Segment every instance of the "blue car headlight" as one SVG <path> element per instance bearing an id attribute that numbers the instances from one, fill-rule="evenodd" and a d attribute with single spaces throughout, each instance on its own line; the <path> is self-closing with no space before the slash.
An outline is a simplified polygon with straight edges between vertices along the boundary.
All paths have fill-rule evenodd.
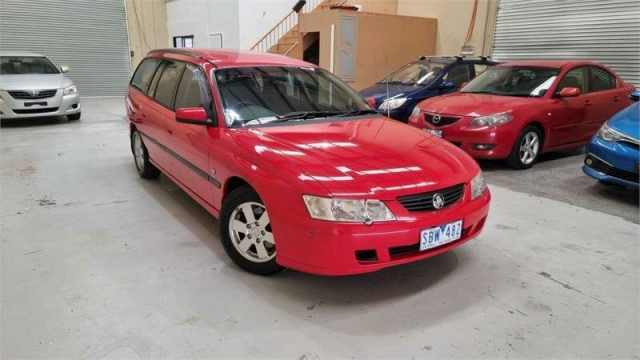
<path id="1" fill-rule="evenodd" d="M 383 111 L 388 111 L 396 109 L 400 107 L 407 101 L 407 100 L 406 96 L 401 98 L 390 98 L 385 100 L 378 108 L 378 110 Z"/>
<path id="2" fill-rule="evenodd" d="M 596 136 L 601 139 L 608 142 L 616 142 L 624 139 L 626 137 L 623 135 L 609 127 L 607 123 L 604 123 L 598 131 Z"/>

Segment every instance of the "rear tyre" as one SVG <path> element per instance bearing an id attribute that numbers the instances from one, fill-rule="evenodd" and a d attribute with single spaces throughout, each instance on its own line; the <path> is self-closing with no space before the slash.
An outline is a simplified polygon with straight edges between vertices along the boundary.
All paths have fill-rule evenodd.
<path id="1" fill-rule="evenodd" d="M 149 160 L 148 152 L 145 145 L 144 145 L 142 137 L 138 131 L 134 130 L 131 135 L 131 146 L 135 165 L 138 173 L 140 177 L 147 179 L 153 179 L 157 178 L 160 174 L 160 172 Z"/>
<path id="2" fill-rule="evenodd" d="M 68 121 L 76 121 L 80 119 L 81 117 L 81 113 L 76 113 L 78 114 L 73 114 L 67 115 L 67 117 Z"/>
<path id="3" fill-rule="evenodd" d="M 266 207 L 256 192 L 248 187 L 241 187 L 232 191 L 224 200 L 221 214 L 220 227 L 222 243 L 226 252 L 236 265 L 249 272 L 261 275 L 271 275 L 284 269 L 276 263 L 276 244 L 271 229 L 270 219 Z"/>
<path id="4" fill-rule="evenodd" d="M 515 169 L 524 169 L 531 168 L 538 159 L 542 145 L 542 135 L 539 129 L 533 126 L 527 126 L 523 131 L 516 142 L 515 142 L 511 153 L 507 159 L 507 162 L 509 166 Z"/>

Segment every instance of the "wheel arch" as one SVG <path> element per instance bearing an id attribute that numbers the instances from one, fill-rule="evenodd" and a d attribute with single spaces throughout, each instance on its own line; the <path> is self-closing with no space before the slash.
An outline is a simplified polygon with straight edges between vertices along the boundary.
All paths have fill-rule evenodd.
<path id="1" fill-rule="evenodd" d="M 243 178 L 239 176 L 230 176 L 225 182 L 223 186 L 223 195 L 222 200 L 224 200 L 228 195 L 230 193 L 234 190 L 243 186 L 248 187 L 257 192 L 256 188 Z"/>
<path id="2" fill-rule="evenodd" d="M 538 129 L 541 135 L 541 149 L 544 150 L 546 144 L 546 140 L 548 137 L 547 129 L 545 127 L 542 123 L 536 120 L 532 120 L 525 125 L 520 132 L 521 134 L 525 128 L 530 127 L 534 127 Z"/>

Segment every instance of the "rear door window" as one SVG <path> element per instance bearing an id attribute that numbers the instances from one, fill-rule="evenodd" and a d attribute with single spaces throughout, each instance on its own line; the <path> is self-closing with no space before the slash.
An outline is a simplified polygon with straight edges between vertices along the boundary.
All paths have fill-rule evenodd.
<path id="1" fill-rule="evenodd" d="M 148 90 L 158 65 L 160 61 L 156 59 L 144 59 L 140 64 L 136 70 L 133 76 L 131 81 L 131 85 L 146 94 Z"/>
<path id="2" fill-rule="evenodd" d="M 607 90 L 612 89 L 616 87 L 616 79 L 607 71 L 601 68 L 597 67 L 590 67 L 590 79 L 589 77 L 590 91 L 593 92 Z"/>
<path id="3" fill-rule="evenodd" d="M 174 103 L 176 91 L 185 66 L 184 63 L 173 61 L 167 61 L 158 80 L 154 96 L 155 100 L 162 105 L 170 109 L 174 109 Z"/>
<path id="4" fill-rule="evenodd" d="M 488 67 L 488 65 L 484 64 L 473 64 L 474 69 L 475 73 L 475 76 L 477 76 L 485 71 Z"/>

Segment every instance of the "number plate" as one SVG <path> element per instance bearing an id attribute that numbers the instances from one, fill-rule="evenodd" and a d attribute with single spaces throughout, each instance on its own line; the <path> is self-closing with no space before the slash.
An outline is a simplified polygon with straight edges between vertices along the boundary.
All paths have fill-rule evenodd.
<path id="1" fill-rule="evenodd" d="M 422 251 L 437 247 L 460 239 L 462 234 L 462 220 L 461 220 L 421 231 L 420 242 L 420 251 Z"/>
<path id="2" fill-rule="evenodd" d="M 434 136 L 442 138 L 443 137 L 443 133 L 442 130 L 438 129 L 425 129 L 425 131 Z"/>

